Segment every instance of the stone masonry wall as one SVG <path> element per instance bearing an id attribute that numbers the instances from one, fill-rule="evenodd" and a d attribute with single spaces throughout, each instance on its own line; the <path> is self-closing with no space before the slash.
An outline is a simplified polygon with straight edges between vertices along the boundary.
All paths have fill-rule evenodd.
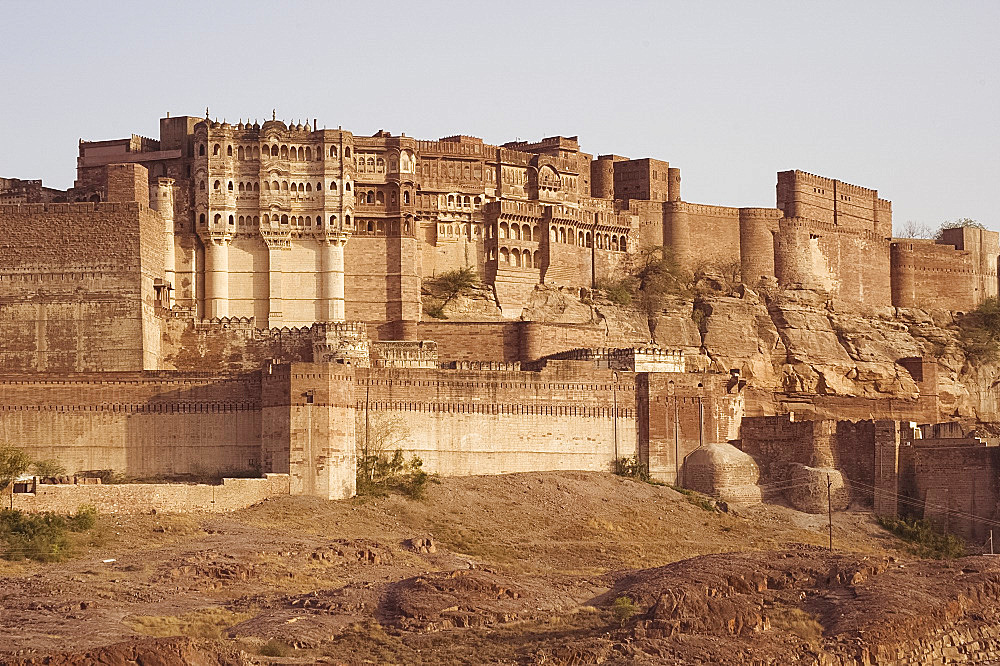
<path id="1" fill-rule="evenodd" d="M 16 493 L 11 500 L 14 508 L 29 512 L 53 511 L 63 513 L 75 512 L 82 505 L 94 506 L 99 513 L 112 514 L 147 513 L 151 511 L 175 513 L 203 512 L 227 512 L 242 509 L 270 498 L 289 494 L 289 476 L 282 474 L 268 474 L 261 478 L 225 478 L 220 485 L 194 484 L 126 484 L 92 485 L 61 484 L 55 485 L 38 484 L 33 493 Z"/>
<path id="2" fill-rule="evenodd" d="M 162 224 L 157 213 L 140 203 L 3 205 L 0 212 L 0 308 L 0 367 L 16 370 L 60 372 L 96 370 L 100 371 L 156 369 L 159 359 L 158 341 L 159 333 L 153 298 L 153 280 L 163 272 Z"/>
<path id="3" fill-rule="evenodd" d="M 157 373 L 73 373 L 61 375 L 5 375 L 0 378 L 0 440 L 22 446 L 33 459 L 56 459 L 70 472 L 109 469 L 135 477 L 182 474 L 243 472 L 260 466 L 260 373 L 240 375 L 213 375 L 161 372 Z"/>

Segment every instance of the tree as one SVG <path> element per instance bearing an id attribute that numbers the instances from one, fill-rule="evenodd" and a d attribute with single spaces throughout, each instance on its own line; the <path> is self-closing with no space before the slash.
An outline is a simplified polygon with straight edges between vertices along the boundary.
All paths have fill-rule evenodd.
<path id="1" fill-rule="evenodd" d="M 45 478 L 62 476 L 66 474 L 66 468 L 58 460 L 52 459 L 35 461 L 32 466 L 35 474 L 40 477 Z"/>
<path id="2" fill-rule="evenodd" d="M 424 287 L 435 297 L 434 301 L 426 300 L 423 305 L 424 312 L 435 318 L 446 319 L 444 308 L 448 303 L 459 295 L 472 289 L 480 283 L 475 271 L 470 267 L 464 267 L 444 272 L 435 277 L 424 281 Z"/>
<path id="3" fill-rule="evenodd" d="M 22 449 L 9 444 L 0 443 L 0 491 L 4 490 L 15 480 L 27 471 L 28 471 L 32 463 L 26 452 Z"/>
<path id="4" fill-rule="evenodd" d="M 358 480 L 363 483 L 373 485 L 383 483 L 390 474 L 392 452 L 400 450 L 402 445 L 410 436 L 409 428 L 402 416 L 382 413 L 368 413 L 368 409 L 358 413 L 356 427 L 356 438 L 358 454 Z"/>
<path id="5" fill-rule="evenodd" d="M 985 225 L 971 218 L 959 218 L 952 221 L 946 221 L 941 224 L 934 237 L 938 240 L 942 240 L 945 230 L 959 228 L 965 228 L 986 229 Z"/>
<path id="6" fill-rule="evenodd" d="M 928 225 L 911 220 L 906 220 L 896 231 L 896 237 L 903 238 L 926 239 L 931 239 L 935 238 L 938 232 Z"/>
<path id="7" fill-rule="evenodd" d="M 662 246 L 656 246 L 640 251 L 632 275 L 636 279 L 640 308 L 650 317 L 654 316 L 662 310 L 668 296 L 682 293 L 687 286 L 689 279 L 683 272 L 669 249 Z"/>

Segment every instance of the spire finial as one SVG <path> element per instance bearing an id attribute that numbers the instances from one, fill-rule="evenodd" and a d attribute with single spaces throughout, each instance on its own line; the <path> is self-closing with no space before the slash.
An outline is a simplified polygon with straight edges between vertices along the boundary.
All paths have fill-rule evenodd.
<path id="1" fill-rule="evenodd" d="M 274 109 L 272 109 L 272 120 L 276 120 L 276 110 Z"/>
<path id="2" fill-rule="evenodd" d="M 209 108 L 210 107 L 206 106 L 205 118 L 208 119 L 209 117 Z"/>

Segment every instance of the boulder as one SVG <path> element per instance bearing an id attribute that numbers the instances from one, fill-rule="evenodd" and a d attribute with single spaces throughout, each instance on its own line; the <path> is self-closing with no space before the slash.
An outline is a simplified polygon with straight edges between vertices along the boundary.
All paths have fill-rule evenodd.
<path id="1" fill-rule="evenodd" d="M 791 463 L 785 476 L 788 486 L 784 492 L 785 498 L 795 509 L 809 513 L 819 514 L 828 512 L 828 480 L 830 484 L 830 498 L 832 502 L 832 509 L 838 511 L 846 509 L 850 501 L 850 492 L 842 473 L 834 468 L 812 467 L 797 463 Z"/>

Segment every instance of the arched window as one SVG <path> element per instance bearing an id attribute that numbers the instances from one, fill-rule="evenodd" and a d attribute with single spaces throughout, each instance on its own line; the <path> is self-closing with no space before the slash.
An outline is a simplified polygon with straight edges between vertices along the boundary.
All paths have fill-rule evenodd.
<path id="1" fill-rule="evenodd" d="M 369 221 L 367 225 L 367 229 L 368 233 L 372 233 L 374 231 L 374 227 L 372 222 Z"/>
<path id="2" fill-rule="evenodd" d="M 521 240 L 521 229 L 520 225 L 512 224 L 510 228 L 510 237 L 515 240 Z"/>
<path id="3" fill-rule="evenodd" d="M 351 156 L 351 151 L 349 146 L 348 145 L 345 149 L 344 154 L 346 158 L 350 158 Z"/>
<path id="4" fill-rule="evenodd" d="M 299 161 L 304 161 L 305 157 L 305 153 L 303 148 L 299 147 L 297 152 Z"/>
<path id="5" fill-rule="evenodd" d="M 306 183 L 305 188 L 306 186 L 306 192 L 311 192 L 312 190 L 312 188 L 311 183 Z"/>
<path id="6" fill-rule="evenodd" d="M 403 203 L 406 204 L 410 204 L 410 194 L 408 191 L 404 191 L 403 196 Z"/>
<path id="7" fill-rule="evenodd" d="M 510 255 L 509 251 L 505 248 L 501 248 L 499 256 L 500 263 L 510 264 Z"/>
<path id="8" fill-rule="evenodd" d="M 264 224 L 270 224 L 271 220 L 271 219 L 268 213 L 263 216 L 263 220 Z"/>
<path id="9" fill-rule="evenodd" d="M 201 225 L 205 225 L 206 221 L 206 217 L 204 213 L 201 213 L 199 217 L 199 224 Z"/>
<path id="10" fill-rule="evenodd" d="M 205 181 L 200 181 L 199 185 L 199 189 L 202 191 L 204 191 L 206 189 L 206 185 Z"/>
<path id="11" fill-rule="evenodd" d="M 259 217 L 257 216 L 253 216 L 253 222 L 255 225 L 259 224 Z M 248 219 L 249 221 L 249 216 Z"/>
<path id="12" fill-rule="evenodd" d="M 221 186 L 221 182 L 217 180 L 214 183 L 214 190 L 218 191 L 219 190 Z"/>
<path id="13" fill-rule="evenodd" d="M 278 191 L 280 188 L 279 183 L 276 181 L 272 181 L 271 188 L 274 191 Z"/>
<path id="14" fill-rule="evenodd" d="M 408 220 L 404 222 L 404 233 L 409 233 L 410 231 L 410 224 Z"/>
<path id="15" fill-rule="evenodd" d="M 221 150 L 221 146 L 218 144 L 214 144 L 213 149 L 213 156 L 217 156 L 219 155 Z"/>
<path id="16" fill-rule="evenodd" d="M 288 224 L 288 216 L 283 214 L 280 219 L 280 223 L 283 224 Z"/>
<path id="17" fill-rule="evenodd" d="M 253 185 L 253 189 L 255 192 L 259 192 L 260 187 L 258 182 L 255 182 Z M 265 184 L 266 186 L 266 181 Z"/>
<path id="18" fill-rule="evenodd" d="M 516 249 L 512 249 L 510 253 L 510 262 L 512 266 L 517 267 L 521 267 L 522 263 L 520 252 Z"/>
<path id="19" fill-rule="evenodd" d="M 566 229 L 561 227 L 560 226 L 559 234 L 559 238 L 560 242 L 565 243 L 567 242 L 567 238 Z"/>
<path id="20" fill-rule="evenodd" d="M 374 158 L 370 157 L 367 160 L 367 165 L 368 171 L 373 172 L 374 172 L 374 167 L 375 165 Z"/>
<path id="21" fill-rule="evenodd" d="M 214 220 L 214 224 L 218 225 L 221 221 L 221 214 L 216 213 L 218 214 L 215 214 L 213 220 Z"/>
<path id="22" fill-rule="evenodd" d="M 532 240 L 532 236 L 531 229 L 529 225 L 525 224 L 522 228 L 523 239 L 528 241 Z"/>
<path id="23" fill-rule="evenodd" d="M 384 204 L 385 202 L 384 192 L 380 191 L 379 190 L 376 194 L 376 203 L 380 204 Z"/>
<path id="24" fill-rule="evenodd" d="M 330 148 L 329 153 L 330 157 L 337 157 L 338 153 L 337 147 L 335 145 L 331 145 Z"/>
<path id="25" fill-rule="evenodd" d="M 345 215 L 345 226 L 350 227 L 352 223 L 350 215 Z"/>
<path id="26" fill-rule="evenodd" d="M 278 157 L 279 151 L 278 146 L 276 145 L 272 145 L 270 151 L 270 155 L 273 157 Z"/>
<path id="27" fill-rule="evenodd" d="M 336 215 L 331 215 L 329 219 L 329 222 L 330 226 L 335 226 L 337 218 Z"/>
<path id="28" fill-rule="evenodd" d="M 322 191 L 323 187 L 321 182 L 317 182 L 315 188 L 317 192 L 318 192 Z"/>
<path id="29" fill-rule="evenodd" d="M 233 191 L 234 190 L 234 186 L 232 181 L 229 181 L 228 184 L 228 189 L 229 191 Z"/>
<path id="30" fill-rule="evenodd" d="M 203 144 L 199 144 L 199 153 L 198 151 L 199 156 L 204 156 L 206 153 L 205 145 Z"/>
<path id="31" fill-rule="evenodd" d="M 558 242 L 557 231 L 555 228 L 551 228 L 550 230 L 551 242 Z"/>
<path id="32" fill-rule="evenodd" d="M 255 159 L 259 159 L 260 157 L 260 151 L 259 146 L 254 146 L 252 150 L 252 158 Z"/>
<path id="33" fill-rule="evenodd" d="M 540 267 L 540 254 L 537 250 L 533 254 L 533 267 Z"/>
<path id="34" fill-rule="evenodd" d="M 245 186 L 243 182 L 240 182 L 238 188 L 240 193 L 245 191 Z"/>
<path id="35" fill-rule="evenodd" d="M 351 191 L 351 184 L 350 182 L 346 182 L 345 185 L 345 191 Z"/>
<path id="36" fill-rule="evenodd" d="M 611 249 L 618 252 L 619 248 L 618 237 L 616 236 L 612 236 L 612 240 Z"/>
<path id="37" fill-rule="evenodd" d="M 288 191 L 289 187 L 288 186 L 288 182 L 286 181 L 282 181 L 281 184 L 281 189 L 284 191 Z"/>
<path id="38" fill-rule="evenodd" d="M 290 157 L 289 156 L 288 148 L 286 145 L 282 145 L 280 149 L 280 155 L 281 159 L 286 160 Z"/>
<path id="39" fill-rule="evenodd" d="M 235 223 L 234 217 L 233 215 L 229 215 L 228 220 L 228 224 L 230 225 L 234 225 Z"/>
<path id="40" fill-rule="evenodd" d="M 502 222 L 499 226 L 499 239 L 506 239 L 508 236 L 508 226 L 506 222 Z"/>
<path id="41" fill-rule="evenodd" d="M 244 147 L 240 146 L 237 151 L 237 159 L 242 162 L 245 158 Z"/>
<path id="42" fill-rule="evenodd" d="M 227 156 L 231 157 L 233 156 L 233 152 L 232 145 L 228 145 L 227 148 Z"/>
<path id="43" fill-rule="evenodd" d="M 373 204 L 374 202 L 374 193 L 370 190 L 367 194 L 367 198 L 366 200 L 368 204 Z"/>
<path id="44" fill-rule="evenodd" d="M 592 240 L 591 233 L 587 231 L 585 238 L 586 247 L 592 247 Z"/>

